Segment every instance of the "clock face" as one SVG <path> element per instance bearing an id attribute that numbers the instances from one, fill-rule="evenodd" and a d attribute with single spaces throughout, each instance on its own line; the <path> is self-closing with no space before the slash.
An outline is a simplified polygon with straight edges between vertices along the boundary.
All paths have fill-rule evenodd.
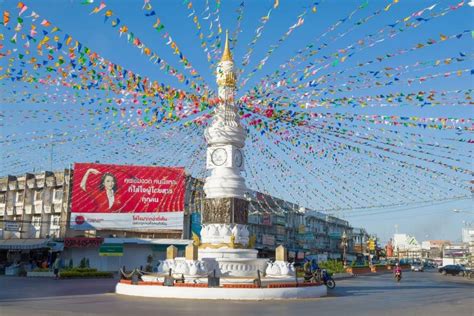
<path id="1" fill-rule="evenodd" d="M 227 153 L 225 149 L 223 148 L 217 148 L 212 152 L 211 157 L 212 163 L 217 166 L 221 166 L 222 165 L 226 162 L 227 158 Z"/>
<path id="2" fill-rule="evenodd" d="M 243 159 L 242 152 L 238 149 L 236 149 L 235 151 L 234 158 L 235 156 L 234 160 L 235 159 L 236 166 L 240 168 L 242 165 Z"/>

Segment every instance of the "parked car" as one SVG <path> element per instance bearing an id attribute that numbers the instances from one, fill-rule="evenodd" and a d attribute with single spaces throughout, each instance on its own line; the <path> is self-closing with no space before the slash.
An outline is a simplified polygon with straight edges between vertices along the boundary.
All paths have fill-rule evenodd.
<path id="1" fill-rule="evenodd" d="M 411 265 L 411 271 L 419 272 L 423 272 L 424 270 L 424 266 L 422 264 L 418 263 L 415 263 Z"/>
<path id="2" fill-rule="evenodd" d="M 464 270 L 462 266 L 458 265 L 447 265 L 438 268 L 438 272 L 443 274 L 444 275 L 450 274 L 453 275 L 462 275 L 464 274 Z"/>

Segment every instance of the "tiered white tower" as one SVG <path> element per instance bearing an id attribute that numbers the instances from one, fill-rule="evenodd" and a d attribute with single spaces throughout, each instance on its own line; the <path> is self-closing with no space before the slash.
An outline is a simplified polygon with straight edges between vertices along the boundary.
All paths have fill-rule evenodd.
<path id="1" fill-rule="evenodd" d="M 236 74 L 234 70 L 234 63 L 228 45 L 228 40 L 226 36 L 224 52 L 220 62 L 217 67 L 217 74 L 218 94 L 220 101 L 215 111 L 215 117 L 212 123 L 205 131 L 205 137 L 208 145 L 207 158 L 207 169 L 211 170 L 211 176 L 207 178 L 204 187 L 207 198 L 227 198 L 232 197 L 244 199 L 244 195 L 247 189 L 244 178 L 239 174 L 243 169 L 243 148 L 245 144 L 246 132 L 240 123 L 240 119 L 234 101 L 236 86 Z"/>
<path id="2" fill-rule="evenodd" d="M 212 122 L 205 132 L 205 137 L 208 145 L 207 156 L 207 169 L 211 170 L 210 176 L 206 178 L 204 189 L 206 197 L 202 214 L 202 227 L 199 254 L 199 258 L 206 262 L 209 270 L 216 270 L 221 276 L 256 276 L 256 270 L 265 271 L 266 261 L 257 259 L 257 251 L 253 249 L 253 243 L 247 227 L 248 211 L 248 202 L 245 197 L 246 187 L 244 178 L 240 174 L 243 169 L 244 154 L 243 149 L 246 137 L 246 131 L 241 125 L 237 107 L 235 106 L 234 99 L 236 91 L 236 74 L 228 41 L 227 33 L 223 55 L 217 67 L 217 75 L 218 93 L 220 101 L 215 110 L 215 115 Z"/>

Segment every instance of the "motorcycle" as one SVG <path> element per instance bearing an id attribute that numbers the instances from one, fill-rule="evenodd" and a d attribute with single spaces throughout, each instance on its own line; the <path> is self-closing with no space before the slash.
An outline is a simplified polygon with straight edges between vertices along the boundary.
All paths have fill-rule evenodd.
<path id="1" fill-rule="evenodd" d="M 401 280 L 401 276 L 402 278 L 401 273 L 402 272 L 396 272 L 395 274 L 395 278 L 397 282 L 400 282 Z"/>
<path id="2" fill-rule="evenodd" d="M 334 279 L 328 274 L 326 270 L 323 269 L 321 272 L 321 275 L 323 283 L 330 289 L 336 288 L 335 287 L 336 285 Z"/>
<path id="3" fill-rule="evenodd" d="M 305 273 L 304 280 L 304 282 L 314 282 L 316 283 L 321 282 L 326 285 L 329 289 L 333 289 L 336 285 L 334 279 L 329 275 L 325 269 L 319 269 L 313 272 L 309 272 Z"/>

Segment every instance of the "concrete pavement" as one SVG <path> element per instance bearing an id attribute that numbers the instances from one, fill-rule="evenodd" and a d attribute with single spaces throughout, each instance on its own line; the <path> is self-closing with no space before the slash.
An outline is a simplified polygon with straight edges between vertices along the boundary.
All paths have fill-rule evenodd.
<path id="1" fill-rule="evenodd" d="M 116 281 L 108 279 L 100 280 L 53 280 L 0 277 L 0 315 L 160 315 L 224 315 L 228 316 L 257 315 L 384 315 L 474 315 L 474 282 L 459 277 L 443 276 L 435 272 L 414 273 L 406 272 L 400 285 L 396 283 L 389 274 L 365 276 L 338 281 L 336 289 L 329 291 L 328 298 L 290 301 L 256 302 L 167 300 L 130 297 L 112 294 Z"/>

